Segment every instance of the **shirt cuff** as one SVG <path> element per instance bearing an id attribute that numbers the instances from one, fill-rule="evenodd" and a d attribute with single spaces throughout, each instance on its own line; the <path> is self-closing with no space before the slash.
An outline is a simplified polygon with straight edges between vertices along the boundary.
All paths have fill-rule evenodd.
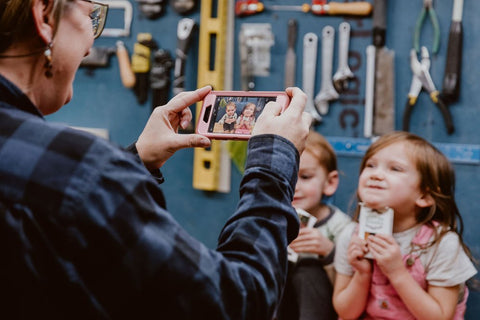
<path id="1" fill-rule="evenodd" d="M 165 180 L 159 168 L 158 169 L 148 170 L 150 174 L 154 177 L 158 184 L 162 184 Z M 138 154 L 138 151 L 136 147 L 136 141 L 135 141 L 124 149 L 126 151 L 131 153 L 135 155 L 138 161 L 143 164 Z"/>

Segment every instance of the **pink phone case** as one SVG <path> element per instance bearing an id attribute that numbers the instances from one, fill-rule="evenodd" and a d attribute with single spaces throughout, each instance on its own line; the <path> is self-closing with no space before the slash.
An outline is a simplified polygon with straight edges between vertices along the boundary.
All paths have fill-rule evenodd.
<path id="1" fill-rule="evenodd" d="M 282 107 L 282 111 L 289 105 L 290 98 L 285 92 L 265 91 L 213 91 L 204 98 L 202 108 L 197 123 L 196 132 L 211 139 L 228 140 L 248 140 L 251 136 L 251 132 L 255 124 L 258 117 L 267 103 L 271 101 L 277 101 Z"/>

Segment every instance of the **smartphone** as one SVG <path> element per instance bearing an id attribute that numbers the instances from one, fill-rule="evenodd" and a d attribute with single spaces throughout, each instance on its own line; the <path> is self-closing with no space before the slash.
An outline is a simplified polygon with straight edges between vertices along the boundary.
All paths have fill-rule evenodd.
<path id="1" fill-rule="evenodd" d="M 259 116 L 262 112 L 266 104 L 271 101 L 277 101 L 282 107 L 282 111 L 287 107 L 290 101 L 290 97 L 284 92 L 266 91 L 212 91 L 204 98 L 202 108 L 197 120 L 196 132 L 211 139 L 230 140 L 247 140 L 251 137 L 251 133 Z"/>

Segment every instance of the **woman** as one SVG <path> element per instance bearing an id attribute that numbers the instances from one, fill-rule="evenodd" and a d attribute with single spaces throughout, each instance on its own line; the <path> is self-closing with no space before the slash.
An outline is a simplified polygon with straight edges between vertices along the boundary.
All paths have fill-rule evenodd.
<path id="1" fill-rule="evenodd" d="M 165 319 L 220 318 L 250 319 L 271 318 L 283 284 L 287 259 L 286 245 L 298 232 L 296 214 L 291 205 L 298 168 L 298 153 L 302 151 L 311 118 L 303 113 L 306 97 L 298 88 L 286 89 L 292 100 L 289 109 L 280 115 L 280 105 L 270 103 L 260 118 L 250 141 L 245 178 L 240 186 L 242 194 L 238 208 L 221 233 L 217 250 L 210 250 L 187 234 L 163 208 L 163 196 L 157 182 L 150 173 L 159 174 L 158 168 L 178 149 L 186 147 L 207 147 L 210 140 L 198 135 L 178 135 L 177 128 L 186 126 L 191 120 L 190 105 L 203 99 L 210 91 L 210 86 L 180 94 L 164 106 L 155 109 L 132 151 L 138 150 L 138 157 L 119 149 L 101 138 L 63 126 L 46 122 L 43 116 L 55 112 L 72 98 L 72 83 L 79 64 L 101 32 L 107 9 L 103 4 L 82 0 L 0 0 L 0 253 L 3 259 L 0 268 L 1 315 L 7 319 L 29 319 L 41 317 L 52 319 L 140 319 L 154 316 Z M 290 129 L 284 133 L 279 130 L 288 125 Z"/>

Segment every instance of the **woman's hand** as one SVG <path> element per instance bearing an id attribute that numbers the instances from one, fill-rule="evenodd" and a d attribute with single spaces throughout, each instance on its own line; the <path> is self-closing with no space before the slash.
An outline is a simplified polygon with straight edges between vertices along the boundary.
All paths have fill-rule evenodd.
<path id="1" fill-rule="evenodd" d="M 309 228 L 305 227 L 300 229 L 298 237 L 290 244 L 291 248 L 298 253 L 302 252 L 305 253 L 312 253 L 317 254 L 324 257 L 328 255 L 334 247 L 334 243 L 324 236 L 318 229 L 314 228 Z"/>
<path id="2" fill-rule="evenodd" d="M 307 98 L 306 94 L 300 88 L 290 88 L 292 87 L 286 89 L 286 93 L 291 97 L 290 105 L 281 113 L 282 108 L 278 102 L 268 102 L 263 111 L 258 118 L 251 135 L 270 134 L 275 134 L 283 137 L 292 142 L 300 153 L 302 153 L 305 145 L 305 141 L 309 131 L 310 125 L 312 121 L 312 116 L 304 111 Z"/>
<path id="3" fill-rule="evenodd" d="M 160 167 L 179 149 L 193 147 L 206 147 L 210 146 L 210 140 L 202 135 L 194 134 L 178 134 L 178 129 L 187 127 L 192 119 L 192 113 L 188 107 L 193 104 L 202 100 L 211 90 L 210 85 L 190 92 L 183 92 L 177 95 L 169 101 L 166 105 L 157 107 L 153 111 L 147 123 L 136 144 L 138 153 L 144 164 L 149 169 L 156 169 Z"/>

